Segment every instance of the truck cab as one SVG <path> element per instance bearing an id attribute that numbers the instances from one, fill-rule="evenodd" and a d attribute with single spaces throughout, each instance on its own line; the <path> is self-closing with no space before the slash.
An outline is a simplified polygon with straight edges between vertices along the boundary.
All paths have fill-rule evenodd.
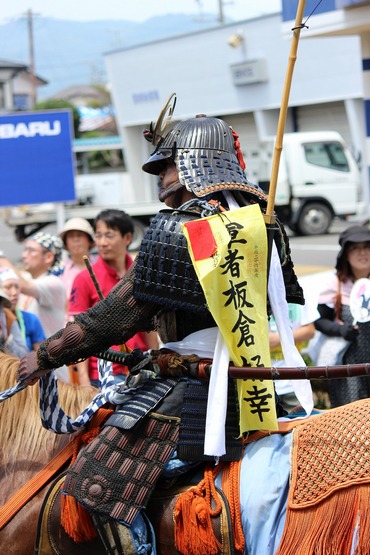
<path id="1" fill-rule="evenodd" d="M 356 162 L 340 134 L 334 131 L 321 131 L 319 132 L 301 132 L 285 134 L 280 161 L 275 208 L 278 215 L 292 230 L 301 235 L 315 235 L 327 233 L 335 216 L 345 218 L 358 212 L 361 193 L 361 175 Z M 262 143 L 261 186 L 268 192 L 274 144 L 274 140 L 270 138 Z"/>

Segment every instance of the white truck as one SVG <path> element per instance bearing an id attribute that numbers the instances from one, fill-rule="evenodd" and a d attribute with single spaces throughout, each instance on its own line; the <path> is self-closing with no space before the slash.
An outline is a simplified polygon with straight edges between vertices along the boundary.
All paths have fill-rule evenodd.
<path id="1" fill-rule="evenodd" d="M 361 174 L 356 162 L 340 134 L 334 131 L 320 131 L 316 132 L 306 132 L 286 133 L 284 137 L 279 169 L 275 209 L 282 221 L 299 235 L 315 235 L 327 233 L 334 217 L 346 218 L 359 212 L 361 202 Z M 269 138 L 261 143 L 258 173 L 258 182 L 263 189 L 268 191 L 271 172 L 274 144 L 274 138 Z"/>

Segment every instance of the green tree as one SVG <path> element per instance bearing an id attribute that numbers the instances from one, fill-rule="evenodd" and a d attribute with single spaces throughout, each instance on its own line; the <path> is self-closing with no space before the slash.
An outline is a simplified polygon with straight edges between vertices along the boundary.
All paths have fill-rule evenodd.
<path id="1" fill-rule="evenodd" d="M 59 99 L 50 99 L 48 100 L 40 101 L 35 105 L 34 110 L 40 110 L 38 111 L 47 110 L 57 110 L 70 109 L 72 113 L 75 139 L 80 136 L 79 128 L 80 124 L 80 116 L 76 107 L 71 103 L 65 100 Z"/>

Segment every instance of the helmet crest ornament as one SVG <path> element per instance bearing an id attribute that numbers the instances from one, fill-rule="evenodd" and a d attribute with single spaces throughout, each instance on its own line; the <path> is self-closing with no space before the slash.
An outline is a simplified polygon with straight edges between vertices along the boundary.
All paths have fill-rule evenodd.
<path id="1" fill-rule="evenodd" d="M 155 146 L 158 146 L 163 139 L 167 131 L 173 115 L 177 100 L 176 93 L 172 93 L 167 100 L 160 113 L 155 123 L 151 122 L 149 129 L 144 131 L 144 137 Z"/>

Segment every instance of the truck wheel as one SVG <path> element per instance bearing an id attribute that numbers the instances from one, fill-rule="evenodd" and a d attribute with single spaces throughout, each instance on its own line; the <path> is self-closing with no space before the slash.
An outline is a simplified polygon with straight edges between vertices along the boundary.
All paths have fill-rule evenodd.
<path id="1" fill-rule="evenodd" d="M 129 252 L 134 252 L 138 251 L 145 234 L 147 226 L 146 226 L 139 220 L 135 218 L 133 218 L 134 226 L 134 233 L 132 241 L 129 247 Z"/>
<path id="2" fill-rule="evenodd" d="M 25 226 L 21 225 L 19 225 L 15 227 L 14 232 L 15 237 L 18 242 L 22 242 L 24 241 L 26 237 L 25 230 Z"/>
<path id="3" fill-rule="evenodd" d="M 333 217 L 331 210 L 325 205 L 319 202 L 313 202 L 305 205 L 302 210 L 296 225 L 296 232 L 301 235 L 319 235 L 327 233 L 331 224 Z"/>

